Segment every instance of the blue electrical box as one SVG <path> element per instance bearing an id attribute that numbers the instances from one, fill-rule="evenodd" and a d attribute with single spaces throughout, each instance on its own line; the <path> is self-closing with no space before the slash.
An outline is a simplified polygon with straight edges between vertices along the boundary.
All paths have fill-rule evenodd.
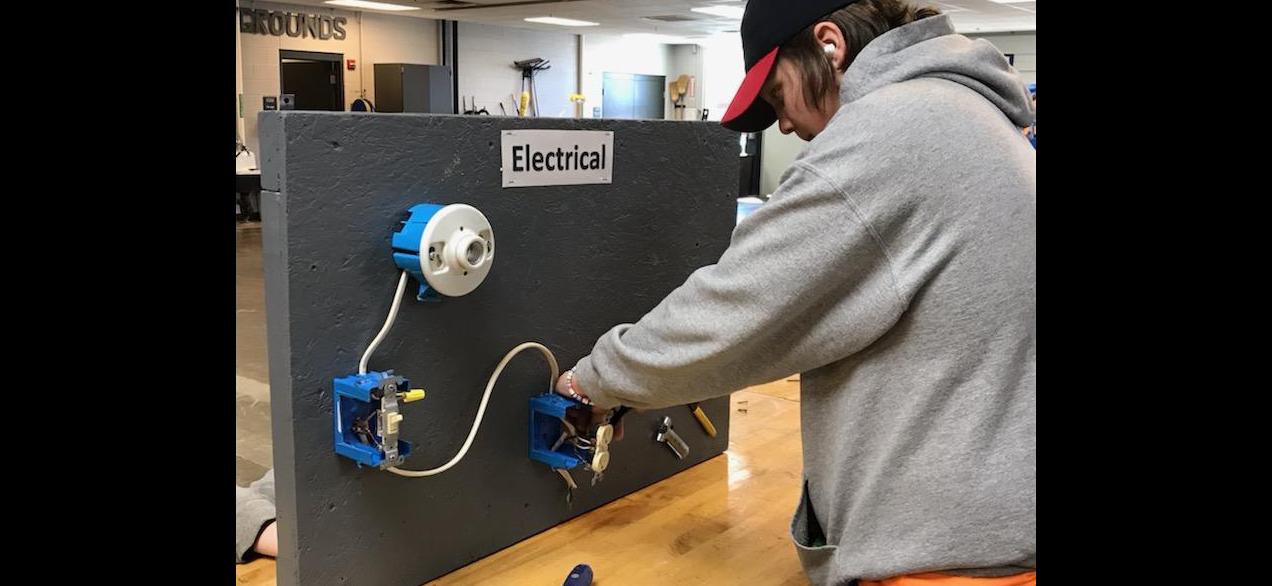
<path id="1" fill-rule="evenodd" d="M 397 439 L 396 422 L 385 424 L 398 414 L 398 393 L 409 389 L 409 383 L 404 377 L 396 376 L 390 371 L 359 374 L 333 379 L 333 404 L 335 452 L 360 464 L 382 469 L 400 464 L 411 451 L 411 443 Z"/>
<path id="2" fill-rule="evenodd" d="M 534 396 L 530 400 L 530 458 L 546 464 L 552 468 L 570 470 L 584 464 L 584 460 L 576 456 L 574 445 L 567 441 L 553 450 L 553 446 L 561 436 L 562 422 L 566 420 L 567 410 L 578 408 L 588 408 L 581 403 L 554 393 L 550 392 Z"/>
<path id="3" fill-rule="evenodd" d="M 417 301 L 438 300 L 437 292 L 431 290 L 422 272 L 422 258 L 426 259 L 430 251 L 420 249 L 425 229 L 430 221 L 444 206 L 435 204 L 422 203 L 409 207 L 409 215 L 400 228 L 392 234 L 392 256 L 397 267 L 409 273 L 419 284 Z"/>

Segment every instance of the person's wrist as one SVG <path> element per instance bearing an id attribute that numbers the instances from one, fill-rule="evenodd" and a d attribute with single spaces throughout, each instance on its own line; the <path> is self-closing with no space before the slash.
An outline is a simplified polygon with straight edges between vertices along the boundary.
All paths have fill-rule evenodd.
<path id="1" fill-rule="evenodd" d="M 573 399 L 582 403 L 590 406 L 592 403 L 589 397 L 583 392 L 578 389 L 575 381 L 574 370 L 571 369 L 566 372 L 566 377 L 565 386 L 567 394 Z"/>

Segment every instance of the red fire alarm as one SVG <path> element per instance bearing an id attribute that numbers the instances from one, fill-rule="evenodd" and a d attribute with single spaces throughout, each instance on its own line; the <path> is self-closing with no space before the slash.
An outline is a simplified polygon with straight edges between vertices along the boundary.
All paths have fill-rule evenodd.
<path id="1" fill-rule="evenodd" d="M 347 61 L 346 59 L 347 65 L 347 69 L 350 70 L 355 70 L 356 68 L 356 60 L 352 59 L 348 59 Z"/>

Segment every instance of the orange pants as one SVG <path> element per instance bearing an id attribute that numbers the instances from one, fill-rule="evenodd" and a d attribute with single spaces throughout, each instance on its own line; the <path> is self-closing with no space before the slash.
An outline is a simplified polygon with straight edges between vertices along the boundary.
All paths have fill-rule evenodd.
<path id="1" fill-rule="evenodd" d="M 1036 586 L 1036 570 L 1025 573 L 995 578 L 984 578 L 952 576 L 938 573 L 932 573 L 916 574 L 890 578 L 878 581 L 859 580 L 859 586 Z"/>

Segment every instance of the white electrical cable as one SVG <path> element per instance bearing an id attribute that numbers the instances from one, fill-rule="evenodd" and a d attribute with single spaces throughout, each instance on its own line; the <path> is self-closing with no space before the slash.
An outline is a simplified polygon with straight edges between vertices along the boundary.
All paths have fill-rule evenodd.
<path id="1" fill-rule="evenodd" d="M 539 350 L 546 358 L 550 367 L 549 389 L 553 388 L 559 375 L 559 365 L 553 353 L 544 345 L 534 342 L 526 342 L 519 345 L 505 355 L 492 374 L 485 389 L 474 423 L 466 440 L 458 453 L 448 462 L 440 467 L 424 471 L 405 470 L 390 466 L 388 470 L 396 474 L 407 477 L 421 477 L 434 475 L 445 471 L 457 464 L 466 454 L 474 440 L 485 412 L 489 398 L 500 375 L 511 359 L 524 350 L 532 348 Z M 367 366 L 370 356 L 384 339 L 395 321 L 408 280 L 408 272 L 402 271 L 390 311 L 383 326 L 364 352 L 359 363 L 359 375 L 366 374 Z"/>
<path id="2" fill-rule="evenodd" d="M 434 475 L 448 470 L 460 461 L 466 454 L 473 442 L 482 420 L 492 391 L 503 370 L 513 357 L 524 350 L 532 348 L 540 350 L 546 358 L 550 367 L 549 390 L 554 385 L 559 375 L 559 367 L 556 359 L 551 350 L 541 344 L 534 342 L 526 342 L 519 345 L 506 354 L 495 369 L 490 378 L 485 389 L 474 423 L 466 440 L 459 452 L 447 463 L 437 468 L 419 471 L 400 469 L 396 467 L 389 467 L 389 471 L 404 477 L 421 477 Z"/>
<path id="3" fill-rule="evenodd" d="M 371 355 L 387 335 L 396 318 L 408 280 L 408 272 L 402 271 L 393 302 L 387 318 L 382 328 L 367 348 L 361 358 L 359 364 L 358 374 L 362 375 L 366 374 L 368 362 Z"/>

